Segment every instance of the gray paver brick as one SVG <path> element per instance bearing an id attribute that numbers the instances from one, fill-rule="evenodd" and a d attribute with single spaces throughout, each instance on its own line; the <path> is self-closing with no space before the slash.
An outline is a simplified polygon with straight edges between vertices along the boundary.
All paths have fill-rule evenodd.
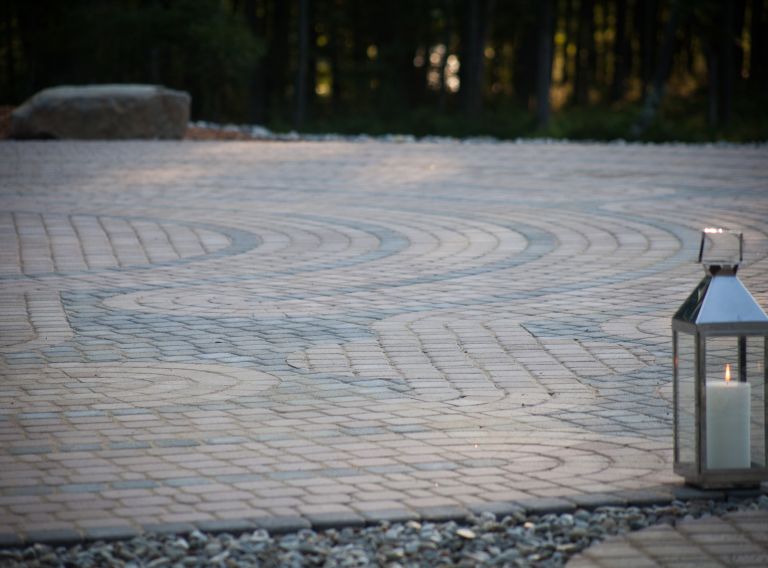
<path id="1" fill-rule="evenodd" d="M 26 541 L 43 543 L 53 545 L 72 545 L 82 541 L 82 535 L 80 531 L 69 529 L 43 529 L 41 530 L 31 530 L 26 532 Z"/>
<path id="2" fill-rule="evenodd" d="M 366 519 L 362 516 L 352 512 L 331 512 L 327 513 L 308 514 L 307 518 L 314 530 L 319 531 L 333 528 L 352 527 L 363 527 L 366 523 Z"/>
<path id="3" fill-rule="evenodd" d="M 465 519 L 468 515 L 468 510 L 462 507 L 445 505 L 437 505 L 433 506 L 414 507 L 416 511 L 420 517 L 426 520 L 436 522 L 444 522 L 452 520 L 459 521 Z"/>
<path id="4" fill-rule="evenodd" d="M 196 528 L 194 524 L 179 522 L 177 523 L 154 523 L 144 524 L 142 528 L 145 532 L 159 534 L 186 534 L 192 532 Z"/>
<path id="5" fill-rule="evenodd" d="M 267 530 L 271 534 L 281 534 L 293 532 L 311 527 L 310 522 L 305 518 L 297 516 L 287 516 L 276 515 L 268 517 L 259 517 L 251 519 L 257 527 Z"/>
<path id="6" fill-rule="evenodd" d="M 140 531 L 136 527 L 124 526 L 118 527 L 91 527 L 85 531 L 84 535 L 85 539 L 110 541 L 113 540 L 129 539 L 138 535 Z"/>
<path id="7" fill-rule="evenodd" d="M 237 534 L 249 531 L 253 531 L 257 526 L 254 522 L 244 519 L 225 519 L 223 520 L 207 520 L 196 523 L 198 529 L 202 531 L 218 533 L 221 532 L 225 532 L 233 534 Z"/>

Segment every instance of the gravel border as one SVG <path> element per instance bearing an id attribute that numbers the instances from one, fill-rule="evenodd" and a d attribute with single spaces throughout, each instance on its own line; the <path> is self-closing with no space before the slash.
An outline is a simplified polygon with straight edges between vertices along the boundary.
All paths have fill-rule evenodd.
<path id="1" fill-rule="evenodd" d="M 562 566 L 571 557 L 607 537 L 663 523 L 674 525 L 677 521 L 748 510 L 768 510 L 768 496 L 757 491 L 707 492 L 681 487 L 679 493 L 694 498 L 665 500 L 662 493 L 646 492 L 637 500 L 627 502 L 616 496 L 595 496 L 591 499 L 584 498 L 581 505 L 561 499 L 540 499 L 529 503 L 488 505 L 459 515 L 460 509 L 440 508 L 417 520 L 357 519 L 328 516 L 311 521 L 297 517 L 164 525 L 140 534 L 130 529 L 97 529 L 84 535 L 84 541 L 67 539 L 66 531 L 51 532 L 30 545 L 0 548 L 0 566 L 116 566 L 152 568 L 194 566 L 325 566 L 329 567 L 388 566 L 392 568 L 418 566 Z"/>
<path id="2" fill-rule="evenodd" d="M 584 139 L 577 140 L 541 137 L 502 139 L 489 136 L 476 136 L 463 138 L 429 135 L 420 137 L 410 134 L 389 134 L 379 135 L 359 134 L 353 135 L 333 133 L 299 133 L 295 131 L 284 133 L 276 133 L 261 125 L 241 124 L 222 124 L 205 121 L 189 122 L 190 127 L 201 133 L 209 132 L 210 136 L 201 136 L 198 140 L 217 140 L 217 134 L 220 139 L 294 142 L 299 141 L 322 142 L 364 142 L 450 144 L 593 144 L 676 147 L 730 147 L 739 148 L 748 147 L 763 148 L 768 146 L 768 141 L 742 143 L 725 141 L 707 142 L 683 142 L 679 141 L 657 142 L 649 142 L 620 139 L 608 140 Z"/>

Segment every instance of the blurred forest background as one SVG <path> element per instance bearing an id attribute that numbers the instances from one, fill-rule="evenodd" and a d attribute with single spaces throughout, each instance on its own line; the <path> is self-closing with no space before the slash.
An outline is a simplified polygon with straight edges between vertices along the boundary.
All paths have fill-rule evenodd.
<path id="1" fill-rule="evenodd" d="M 194 120 L 261 124 L 278 131 L 429 134 L 458 136 L 487 135 L 503 138 L 530 136 L 605 139 L 754 141 L 768 139 L 768 0 L 59 0 L 4 0 L 0 20 L 0 104 L 16 105 L 42 88 L 56 85 L 119 82 L 157 83 L 191 92 Z"/>

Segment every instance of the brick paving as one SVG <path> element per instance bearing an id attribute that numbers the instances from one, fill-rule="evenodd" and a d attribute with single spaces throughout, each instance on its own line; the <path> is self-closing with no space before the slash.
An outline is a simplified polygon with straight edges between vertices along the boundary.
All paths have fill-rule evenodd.
<path id="1" fill-rule="evenodd" d="M 249 143 L 87 143 L 1 142 L 0 158 L 0 541 L 126 534 L 147 528 L 323 525 L 380 519 L 451 518 L 476 510 L 522 506 L 547 509 L 626 500 L 654 502 L 681 491 L 671 468 L 670 316 L 702 276 L 695 262 L 700 227 L 720 225 L 743 229 L 747 246 L 742 278 L 762 305 L 768 305 L 768 151 L 765 147 L 637 146 L 579 144 Z"/>
<path id="2" fill-rule="evenodd" d="M 656 526 L 618 537 L 613 537 L 600 544 L 590 547 L 583 553 L 575 557 L 567 564 L 567 568 L 613 568 L 620 566 L 627 568 L 763 568 L 768 565 L 768 511 L 751 511 L 728 514 L 722 518 L 711 517 L 681 522 L 674 527 L 667 525 Z"/>

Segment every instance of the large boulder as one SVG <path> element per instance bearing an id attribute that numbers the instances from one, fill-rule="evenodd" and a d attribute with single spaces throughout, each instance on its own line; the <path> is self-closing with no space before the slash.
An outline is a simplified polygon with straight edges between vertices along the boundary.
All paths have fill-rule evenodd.
<path id="1" fill-rule="evenodd" d="M 12 138 L 129 139 L 179 139 L 183 137 L 188 123 L 191 97 L 187 93 L 152 85 L 124 84 L 108 84 L 84 86 L 61 86 L 40 91 L 12 112 L 10 134 Z"/>

